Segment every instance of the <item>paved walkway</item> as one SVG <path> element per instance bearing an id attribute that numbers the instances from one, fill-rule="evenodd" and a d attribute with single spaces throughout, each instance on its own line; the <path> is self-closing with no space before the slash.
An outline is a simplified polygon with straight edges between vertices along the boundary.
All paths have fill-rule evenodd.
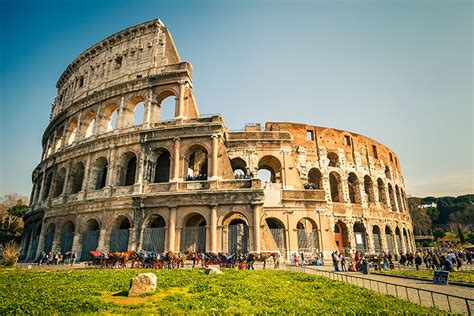
<path id="1" fill-rule="evenodd" d="M 474 288 L 451 285 L 436 285 L 429 281 L 416 280 L 373 274 L 365 275 L 358 272 L 334 272 L 331 266 L 306 266 L 302 272 L 321 275 L 370 289 L 385 294 L 391 295 L 425 306 L 434 306 L 438 308 L 453 312 L 465 314 L 474 313 Z M 295 267 L 290 267 L 289 270 L 296 271 Z M 446 296 L 449 295 L 449 300 Z"/>

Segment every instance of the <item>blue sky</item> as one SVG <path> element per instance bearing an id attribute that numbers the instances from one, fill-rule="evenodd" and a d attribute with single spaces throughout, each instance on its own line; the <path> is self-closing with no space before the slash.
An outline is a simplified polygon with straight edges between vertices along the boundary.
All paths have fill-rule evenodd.
<path id="1" fill-rule="evenodd" d="M 473 5 L 471 1 L 102 1 L 2 1 L 0 7 L 0 194 L 16 192 L 29 196 L 31 185 L 31 173 L 41 157 L 41 136 L 49 121 L 50 106 L 55 94 L 55 84 L 64 69 L 80 52 L 109 35 L 132 25 L 159 17 L 171 32 L 182 59 L 193 63 L 194 91 L 201 113 L 221 113 L 230 129 L 241 129 L 246 122 L 291 121 L 350 130 L 373 138 L 393 149 L 400 158 L 408 195 L 456 195 L 474 192 L 473 131 Z"/>

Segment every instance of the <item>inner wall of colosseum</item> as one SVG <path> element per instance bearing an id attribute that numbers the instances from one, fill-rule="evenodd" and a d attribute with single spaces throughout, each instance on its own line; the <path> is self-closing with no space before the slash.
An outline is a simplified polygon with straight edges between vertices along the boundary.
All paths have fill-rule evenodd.
<path id="1" fill-rule="evenodd" d="M 144 249 L 152 251 L 179 251 L 244 252 L 279 251 L 286 259 L 296 252 L 323 254 L 326 260 L 333 250 L 350 252 L 361 251 L 372 254 L 384 252 L 397 253 L 415 251 L 411 219 L 408 213 L 404 182 L 398 158 L 390 149 L 368 137 L 337 129 L 283 122 L 267 122 L 263 128 L 260 124 L 247 124 L 244 131 L 229 131 L 220 115 L 200 115 L 193 93 L 192 70 L 190 63 L 181 61 L 170 34 L 160 20 L 153 20 L 116 33 L 85 51 L 69 65 L 57 82 L 58 93 L 51 110 L 51 120 L 44 133 L 42 158 L 32 175 L 33 186 L 29 211 L 25 217 L 25 233 L 22 242 L 22 260 L 33 261 L 43 251 L 76 251 L 81 260 L 87 260 L 93 250 L 108 252 Z"/>

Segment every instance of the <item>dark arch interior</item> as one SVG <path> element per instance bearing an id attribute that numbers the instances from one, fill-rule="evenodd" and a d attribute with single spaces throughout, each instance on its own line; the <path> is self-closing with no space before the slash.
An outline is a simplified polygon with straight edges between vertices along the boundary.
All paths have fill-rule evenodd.
<path id="1" fill-rule="evenodd" d="M 267 224 L 270 229 L 280 229 L 284 228 L 284 226 L 281 222 L 277 220 L 272 218 L 269 218 L 265 220 Z"/>
<path id="2" fill-rule="evenodd" d="M 205 226 L 206 224 L 205 218 L 201 215 L 199 214 L 195 214 L 197 215 L 193 215 L 189 220 L 188 219 L 185 226 Z"/>
<path id="3" fill-rule="evenodd" d="M 169 182 L 170 168 L 170 153 L 166 151 L 165 151 L 158 156 L 155 167 L 154 183 L 158 183 Z"/>
<path id="4" fill-rule="evenodd" d="M 165 221 L 162 216 L 157 216 L 149 223 L 148 228 L 160 228 L 165 227 Z"/>

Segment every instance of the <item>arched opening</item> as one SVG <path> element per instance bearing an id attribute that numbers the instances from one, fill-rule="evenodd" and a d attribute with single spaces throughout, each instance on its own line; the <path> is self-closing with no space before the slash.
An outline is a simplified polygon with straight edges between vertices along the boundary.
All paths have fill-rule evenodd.
<path id="1" fill-rule="evenodd" d="M 105 157 L 101 157 L 96 160 L 92 168 L 91 179 L 91 189 L 94 190 L 98 190 L 103 188 L 106 186 L 108 169 L 108 162 L 106 158 Z"/>
<path id="2" fill-rule="evenodd" d="M 155 214 L 149 216 L 146 228 L 144 228 L 143 235 L 143 241 L 142 248 L 147 251 L 151 251 L 159 253 L 163 253 L 165 245 L 165 226 L 166 226 L 164 218 L 162 216 Z"/>
<path id="3" fill-rule="evenodd" d="M 89 219 L 84 226 L 84 230 L 82 234 L 82 241 L 81 260 L 90 260 L 91 256 L 90 251 L 96 251 L 98 244 L 99 237 L 100 233 L 100 227 L 98 221 L 94 219 Z"/>
<path id="4" fill-rule="evenodd" d="M 367 174 L 364 178 L 364 191 L 366 195 L 366 199 L 368 203 L 372 203 L 375 202 L 374 192 L 374 188 L 372 180 Z"/>
<path id="5" fill-rule="evenodd" d="M 117 217 L 113 224 L 110 239 L 109 248 L 109 252 L 127 252 L 128 248 L 129 237 L 131 225 L 130 220 L 126 216 L 122 215 Z"/>
<path id="6" fill-rule="evenodd" d="M 405 228 L 403 228 L 403 233 L 404 243 L 406 251 L 407 252 L 411 252 L 411 249 L 409 241 L 407 232 Z"/>
<path id="7" fill-rule="evenodd" d="M 56 229 L 55 225 L 52 222 L 47 228 L 44 238 L 44 242 L 43 251 L 47 253 L 51 252 L 52 250 L 55 233 L 55 229 Z"/>
<path id="8" fill-rule="evenodd" d="M 145 120 L 145 104 L 143 101 L 136 103 L 134 110 L 133 122 L 133 126 L 137 126 L 143 124 Z"/>
<path id="9" fill-rule="evenodd" d="M 400 189 L 402 201 L 403 207 L 405 212 L 409 211 L 408 210 L 408 206 L 405 193 L 404 193 L 403 189 Z"/>
<path id="10" fill-rule="evenodd" d="M 366 252 L 367 246 L 366 230 L 364 225 L 362 223 L 356 222 L 358 223 L 355 223 L 353 228 L 354 230 L 354 234 L 356 245 L 356 249 L 361 252 Z"/>
<path id="11" fill-rule="evenodd" d="M 399 228 L 397 227 L 395 231 L 396 242 L 397 242 L 398 253 L 402 253 L 403 248 L 402 247 L 401 233 Z"/>
<path id="12" fill-rule="evenodd" d="M 248 178 L 247 172 L 247 168 L 246 163 L 242 158 L 235 158 L 231 160 L 231 164 L 235 179 L 241 179 Z"/>
<path id="13" fill-rule="evenodd" d="M 132 152 L 127 152 L 123 154 L 118 167 L 119 169 L 119 181 L 118 186 L 130 186 L 135 184 L 136 178 L 137 159 L 136 155 Z"/>
<path id="14" fill-rule="evenodd" d="M 373 232 L 374 248 L 376 253 L 380 253 L 383 252 L 381 239 L 380 228 L 376 225 L 374 225 L 373 228 Z"/>
<path id="15" fill-rule="evenodd" d="M 62 145 L 63 143 L 63 141 L 65 129 L 64 125 L 63 125 L 57 130 L 56 135 L 54 141 L 54 152 L 58 151 Z"/>
<path id="16" fill-rule="evenodd" d="M 386 226 L 385 231 L 386 241 L 387 245 L 388 253 L 393 254 L 394 254 L 394 247 L 393 243 L 392 232 L 389 226 Z"/>
<path id="17" fill-rule="evenodd" d="M 199 146 L 194 146 L 189 150 L 190 154 L 189 155 L 186 173 L 186 181 L 202 181 L 207 180 L 208 174 L 208 153 L 203 147 Z"/>
<path id="18" fill-rule="evenodd" d="M 181 231 L 180 251 L 185 251 L 206 252 L 206 220 L 202 215 L 198 214 L 194 214 L 189 217 Z"/>
<path id="19" fill-rule="evenodd" d="M 111 103 L 113 104 L 109 104 L 103 109 L 102 114 L 102 121 L 100 125 L 100 131 L 101 133 L 105 132 L 109 132 L 115 129 L 117 124 L 118 111 L 119 109 L 118 105 Z"/>
<path id="20" fill-rule="evenodd" d="M 298 221 L 296 228 L 297 228 L 298 248 L 298 252 L 305 251 L 303 252 L 318 253 L 319 251 L 319 244 L 317 226 L 313 220 L 309 218 L 303 218 Z"/>
<path id="21" fill-rule="evenodd" d="M 77 117 L 74 117 L 70 119 L 67 129 L 67 145 L 69 145 L 73 143 L 75 141 L 76 137 L 78 121 Z"/>
<path id="22" fill-rule="evenodd" d="M 390 170 L 388 166 L 386 166 L 385 169 L 385 175 L 387 179 L 391 180 L 391 175 Z"/>
<path id="23" fill-rule="evenodd" d="M 342 195 L 343 197 L 342 190 L 341 179 L 340 175 L 336 172 L 332 171 L 329 175 L 331 199 L 334 202 L 342 202 L 343 200 Z"/>
<path id="24" fill-rule="evenodd" d="M 84 177 L 84 164 L 81 162 L 77 162 L 73 167 L 72 169 L 71 178 L 70 193 L 73 194 L 80 192 L 82 189 Z"/>
<path id="25" fill-rule="evenodd" d="M 249 243 L 249 229 L 247 220 L 242 214 L 238 213 L 232 213 L 225 217 L 227 218 L 224 221 L 224 225 L 228 229 L 222 233 L 227 233 L 227 251 L 230 253 L 246 253 L 250 250 L 248 249 Z"/>
<path id="26" fill-rule="evenodd" d="M 319 190 L 322 189 L 322 175 L 319 169 L 315 168 L 311 168 L 308 173 L 308 188 L 311 189 L 315 189 Z"/>
<path id="27" fill-rule="evenodd" d="M 49 196 L 52 182 L 53 176 L 53 172 L 50 170 L 46 172 L 46 176 L 45 180 L 43 193 L 42 200 L 46 200 Z"/>
<path id="28" fill-rule="evenodd" d="M 348 230 L 346 224 L 341 221 L 338 221 L 335 225 L 334 230 L 335 238 L 335 242 L 338 249 L 338 251 L 342 253 L 350 250 L 350 244 L 348 236 Z"/>
<path id="29" fill-rule="evenodd" d="M 75 230 L 75 226 L 73 222 L 72 221 L 68 221 L 62 225 L 62 232 L 60 242 L 60 248 L 62 253 L 65 254 L 71 251 L 72 250 L 74 235 Z"/>
<path id="30" fill-rule="evenodd" d="M 34 201 L 35 203 L 39 201 L 41 189 L 43 178 L 43 173 L 39 174 L 35 182 L 36 183 L 36 187 L 34 197 Z"/>
<path id="31" fill-rule="evenodd" d="M 393 211 L 397 211 L 397 208 L 394 193 L 391 185 L 389 182 L 388 187 L 388 189 L 390 201 L 391 209 Z"/>
<path id="32" fill-rule="evenodd" d="M 84 129 L 83 129 L 85 132 L 84 137 L 87 138 L 93 135 L 95 127 L 96 121 L 95 116 L 96 118 L 96 114 L 94 111 L 90 111 L 84 116 L 83 120 L 82 125 Z"/>
<path id="33" fill-rule="evenodd" d="M 386 205 L 387 205 L 386 198 L 385 186 L 382 179 L 378 178 L 377 182 L 378 196 L 378 201 Z"/>
<path id="34" fill-rule="evenodd" d="M 333 152 L 329 152 L 327 155 L 329 162 L 328 166 L 331 167 L 338 167 L 339 165 L 339 158 L 337 154 L 338 153 Z"/>
<path id="35" fill-rule="evenodd" d="M 161 102 L 160 103 L 160 114 L 159 121 L 173 120 L 175 117 L 177 99 L 171 91 L 166 91 L 159 97 L 163 98 Z"/>
<path id="36" fill-rule="evenodd" d="M 400 191 L 398 185 L 395 185 L 396 198 L 397 198 L 398 211 L 401 212 L 403 211 L 403 204 L 401 198 Z"/>
<path id="37" fill-rule="evenodd" d="M 42 224 L 38 224 L 34 233 L 34 236 L 32 236 L 32 241 L 30 257 L 27 259 L 31 261 L 35 259 L 38 250 L 38 246 L 42 228 Z M 51 227 L 50 225 L 49 229 L 52 229 L 52 235 L 53 239 L 51 239 L 51 249 L 52 247 L 52 241 L 54 238 L 54 225 Z"/>
<path id="38" fill-rule="evenodd" d="M 359 182 L 358 178 L 355 173 L 350 172 L 348 176 L 348 190 L 349 194 L 350 202 L 354 204 L 356 203 L 359 204 L 361 203 L 360 194 Z"/>
<path id="39" fill-rule="evenodd" d="M 56 175 L 53 198 L 54 197 L 57 197 L 61 195 L 63 193 L 65 181 L 66 174 L 66 170 L 64 167 L 60 169 Z"/>
<path id="40" fill-rule="evenodd" d="M 276 157 L 268 155 L 261 158 L 258 164 L 258 178 L 264 183 L 281 183 L 281 165 L 280 161 Z"/>
<path id="41" fill-rule="evenodd" d="M 170 176 L 170 164 L 171 158 L 170 153 L 166 150 L 164 150 L 157 153 L 157 157 L 155 161 L 155 169 L 153 181 L 154 183 L 158 183 L 169 182 Z"/>
<path id="42" fill-rule="evenodd" d="M 266 249 L 272 251 L 279 251 L 282 256 L 286 257 L 286 233 L 284 224 L 279 220 L 275 218 L 268 218 L 264 221 L 266 221 L 266 226 L 265 228 L 269 230 L 270 234 L 271 235 L 264 239 L 267 241 Z"/>

